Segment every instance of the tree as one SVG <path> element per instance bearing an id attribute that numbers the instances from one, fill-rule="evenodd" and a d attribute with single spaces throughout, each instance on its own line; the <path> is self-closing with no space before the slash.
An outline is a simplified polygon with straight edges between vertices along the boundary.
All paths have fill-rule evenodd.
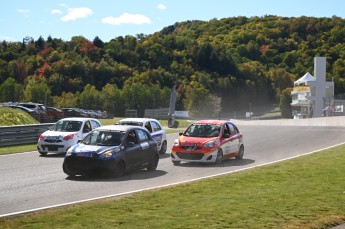
<path id="1" fill-rule="evenodd" d="M 93 41 L 93 45 L 94 45 L 99 48 L 103 48 L 104 46 L 104 42 L 97 36 L 96 36 Z"/>
<path id="2" fill-rule="evenodd" d="M 197 82 L 192 82 L 191 84 L 187 86 L 186 91 L 186 96 L 184 101 L 184 105 L 187 110 L 189 111 L 191 116 L 194 117 L 212 117 L 214 118 L 219 116 L 220 110 L 221 99 L 218 97 L 210 94 L 208 90 L 203 87 L 204 86 Z"/>
<path id="3" fill-rule="evenodd" d="M 41 35 L 39 38 L 35 43 L 35 44 L 37 51 L 41 51 L 44 47 L 45 45 L 45 41 L 42 37 Z"/>
<path id="4" fill-rule="evenodd" d="M 26 80 L 26 87 L 25 85 L 23 100 L 28 102 L 32 102 L 45 104 L 49 103 L 49 105 L 52 101 L 51 94 L 51 92 L 44 78 L 42 77 L 33 76 L 29 76 Z"/>
<path id="5" fill-rule="evenodd" d="M 26 69 L 26 65 L 24 61 L 22 60 L 12 60 L 8 65 L 8 70 L 9 76 L 16 79 L 20 82 L 24 82 L 25 79 L 27 75 Z"/>
<path id="6" fill-rule="evenodd" d="M 23 92 L 23 88 L 21 84 L 16 83 L 15 79 L 14 79 L 10 77 L 4 83 L 0 85 L 0 101 L 5 102 L 18 102 L 21 100 Z"/>
<path id="7" fill-rule="evenodd" d="M 102 108 L 102 101 L 100 96 L 100 92 L 93 86 L 89 84 L 87 84 L 84 90 L 80 95 L 78 103 L 79 107 L 85 109 L 101 110 Z"/>
<path id="8" fill-rule="evenodd" d="M 273 68 L 268 71 L 268 75 L 272 83 L 272 88 L 275 90 L 276 94 L 276 101 L 279 102 L 279 97 L 284 89 L 288 88 L 292 86 L 294 81 L 295 75 L 292 74 L 286 71 L 285 69 L 281 68 Z"/>
<path id="9" fill-rule="evenodd" d="M 291 94 L 292 88 L 288 88 L 284 90 L 283 90 L 281 95 L 280 96 L 280 101 L 279 105 L 281 112 L 282 117 L 285 118 L 292 118 L 292 105 L 291 107 L 292 98 Z"/>
<path id="10" fill-rule="evenodd" d="M 145 92 L 145 86 L 140 83 L 134 83 L 130 85 L 125 85 L 122 91 L 122 96 L 124 100 L 125 104 L 125 109 L 135 109 L 139 112 L 138 113 L 139 116 L 143 116 L 145 107 L 142 105 L 146 104 L 150 100 Z"/>
<path id="11" fill-rule="evenodd" d="M 124 107 L 125 105 L 121 96 L 121 90 L 119 90 L 117 86 L 113 84 L 106 84 L 103 88 L 100 94 L 101 99 L 103 104 L 103 110 L 107 111 L 108 115 L 119 116 L 124 116 Z"/>
<path id="12" fill-rule="evenodd" d="M 61 108 L 72 108 L 77 106 L 77 101 L 79 97 L 80 93 L 78 92 L 75 94 L 74 94 L 70 92 L 62 92 L 62 95 L 60 96 L 54 96 L 54 106 Z"/>

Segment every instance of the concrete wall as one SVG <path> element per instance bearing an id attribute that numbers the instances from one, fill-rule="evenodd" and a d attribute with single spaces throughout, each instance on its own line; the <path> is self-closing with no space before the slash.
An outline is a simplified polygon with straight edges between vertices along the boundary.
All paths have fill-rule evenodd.
<path id="1" fill-rule="evenodd" d="M 333 117 L 321 117 L 317 118 L 295 119 L 286 119 L 264 120 L 241 120 L 231 119 L 232 122 L 240 126 L 241 125 L 264 125 L 285 126 L 321 126 L 340 127 L 344 127 L 345 129 L 345 116 L 337 116 Z"/>

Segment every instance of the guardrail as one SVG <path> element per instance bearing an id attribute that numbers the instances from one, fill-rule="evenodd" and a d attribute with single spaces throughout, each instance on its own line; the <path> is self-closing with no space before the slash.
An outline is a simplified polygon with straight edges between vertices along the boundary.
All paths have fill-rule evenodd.
<path id="1" fill-rule="evenodd" d="M 9 146 L 27 144 L 32 144 L 37 143 L 38 138 L 42 133 L 50 128 L 54 123 L 51 123 L 47 124 L 42 124 L 24 125 L 8 126 L 4 126 L 0 127 L 0 147 L 3 146 Z"/>
<path id="2" fill-rule="evenodd" d="M 169 112 L 169 108 L 159 108 L 155 109 L 145 109 L 144 116 L 145 117 L 153 118 L 158 119 L 163 119 L 167 120 L 169 118 L 168 114 Z"/>

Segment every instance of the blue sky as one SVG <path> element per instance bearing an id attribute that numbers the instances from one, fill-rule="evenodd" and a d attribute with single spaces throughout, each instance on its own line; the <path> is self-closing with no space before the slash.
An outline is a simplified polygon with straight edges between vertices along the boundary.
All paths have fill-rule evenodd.
<path id="1" fill-rule="evenodd" d="M 250 17 L 255 16 L 274 15 L 288 17 L 310 16 L 315 17 L 328 17 L 337 16 L 345 19 L 345 0 L 337 0 L 320 1 L 312 0 L 195 0 L 30 0 L 10 0 L 3 3 L 0 9 L 0 41 L 20 41 L 27 36 L 33 37 L 36 41 L 41 35 L 45 40 L 49 35 L 53 38 L 60 38 L 67 42 L 74 36 L 82 36 L 92 41 L 97 36 L 105 42 L 119 36 L 134 35 L 142 33 L 147 35 L 159 31 L 165 27 L 175 23 L 190 20 L 200 20 L 207 21 L 214 19 L 242 16 Z"/>

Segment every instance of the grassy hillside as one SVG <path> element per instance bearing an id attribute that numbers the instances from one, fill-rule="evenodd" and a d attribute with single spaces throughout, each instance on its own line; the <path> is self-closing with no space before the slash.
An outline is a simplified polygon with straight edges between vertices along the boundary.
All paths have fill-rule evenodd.
<path id="1" fill-rule="evenodd" d="M 0 42 L 1 88 L 0 101 L 30 101 L 49 104 L 56 107 L 79 107 L 84 109 L 103 110 L 115 116 L 125 116 L 125 109 L 137 109 L 140 116 L 144 115 L 144 109 L 151 108 L 168 107 L 172 86 L 182 85 L 176 104 L 176 110 L 187 110 L 194 116 L 214 117 L 247 111 L 250 106 L 266 106 L 267 104 L 278 103 L 283 90 L 293 87 L 293 83 L 307 72 L 313 73 L 314 57 L 318 56 L 327 57 L 327 67 L 326 78 L 335 82 L 335 94 L 345 93 L 345 20 L 335 16 L 331 18 L 300 17 L 292 18 L 267 15 L 263 17 L 231 17 L 207 21 L 191 20 L 175 23 L 151 35 L 129 36 L 120 36 L 104 43 L 97 36 L 93 42 L 81 36 L 76 36 L 67 41 L 50 37 L 16 42 Z"/>
<path id="2" fill-rule="evenodd" d="M 38 124 L 39 122 L 28 114 L 23 111 L 15 109 L 4 107 L 0 107 L 0 126 L 22 125 L 25 124 Z"/>

